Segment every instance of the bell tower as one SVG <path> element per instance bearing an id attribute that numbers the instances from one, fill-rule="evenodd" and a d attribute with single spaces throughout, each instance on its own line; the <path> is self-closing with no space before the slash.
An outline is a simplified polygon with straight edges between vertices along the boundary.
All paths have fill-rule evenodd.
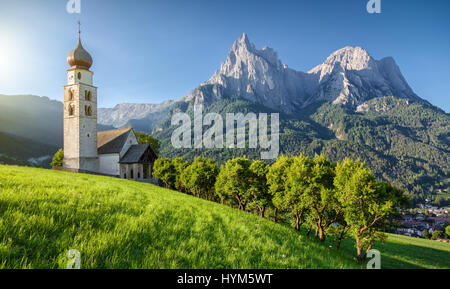
<path id="1" fill-rule="evenodd" d="M 68 83 L 64 88 L 64 168 L 70 171 L 79 172 L 98 172 L 99 168 L 97 145 L 97 87 L 93 86 L 93 72 L 89 70 L 93 63 L 91 55 L 82 47 L 80 28 L 78 31 L 78 46 L 68 54 L 67 61 L 71 68 L 67 71 Z"/>

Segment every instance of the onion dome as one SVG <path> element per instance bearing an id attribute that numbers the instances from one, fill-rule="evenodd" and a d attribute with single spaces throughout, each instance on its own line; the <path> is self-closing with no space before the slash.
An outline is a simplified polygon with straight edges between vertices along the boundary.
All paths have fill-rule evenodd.
<path id="1" fill-rule="evenodd" d="M 93 62 L 91 55 L 83 48 L 81 41 L 80 35 L 80 31 L 78 31 L 79 33 L 79 39 L 77 47 L 68 54 L 67 59 L 68 64 L 73 68 L 89 69 L 92 66 Z"/>

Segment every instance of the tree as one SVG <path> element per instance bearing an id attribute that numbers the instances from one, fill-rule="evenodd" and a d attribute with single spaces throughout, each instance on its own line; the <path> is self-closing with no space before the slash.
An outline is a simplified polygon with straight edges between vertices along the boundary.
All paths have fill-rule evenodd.
<path id="1" fill-rule="evenodd" d="M 272 202 L 275 207 L 275 222 L 277 222 L 277 218 L 279 210 L 282 210 L 286 208 L 282 202 L 283 195 L 285 194 L 286 186 L 285 187 L 286 181 L 286 171 L 292 163 L 292 159 L 283 155 L 278 157 L 276 161 L 269 169 L 267 176 L 267 181 L 269 192 L 272 196 Z M 274 198 L 279 194 L 279 202 L 275 203 Z"/>
<path id="2" fill-rule="evenodd" d="M 447 238 L 450 238 L 450 225 L 449 225 L 445 228 L 445 232 L 447 236 Z"/>
<path id="3" fill-rule="evenodd" d="M 232 198 L 236 200 L 238 204 L 238 209 L 245 211 L 250 198 L 251 177 L 251 173 L 250 169 L 251 161 L 244 157 L 240 157 L 228 161 L 221 168 L 215 185 L 216 193 L 223 201 L 226 198 Z"/>
<path id="4" fill-rule="evenodd" d="M 388 183 L 377 183 L 375 178 L 371 171 L 362 162 L 345 159 L 342 163 L 338 163 L 336 170 L 336 176 L 334 182 L 336 189 L 337 199 L 342 205 L 344 211 L 343 215 L 346 222 L 350 227 L 349 232 L 356 240 L 357 258 L 358 262 L 363 262 L 366 258 L 367 253 L 371 250 L 374 240 L 378 238 L 382 239 L 386 236 L 377 230 L 377 225 L 385 218 L 389 215 L 395 213 L 397 207 L 403 204 L 405 200 L 403 192 L 393 187 Z"/>
<path id="5" fill-rule="evenodd" d="M 258 209 L 260 217 L 264 217 L 266 208 L 273 205 L 272 202 L 272 196 L 269 192 L 267 181 L 267 174 L 269 170 L 269 166 L 266 162 L 257 160 L 253 162 L 249 168 L 252 174 L 250 188 L 251 200 L 250 204 Z"/>
<path id="6" fill-rule="evenodd" d="M 307 156 L 304 154 L 299 155 L 301 156 L 293 157 L 291 165 L 286 170 L 286 177 L 285 190 L 279 193 L 274 196 L 274 203 L 276 206 L 287 210 L 295 216 L 295 229 L 299 232 L 301 224 L 301 220 L 310 208 L 310 204 L 306 202 L 305 196 L 305 192 L 309 189 L 313 167 L 314 165 L 313 161 Z"/>
<path id="7" fill-rule="evenodd" d="M 432 235 L 432 239 L 435 240 L 443 238 L 443 232 L 438 230 L 434 230 L 436 231 L 433 231 Z"/>
<path id="8" fill-rule="evenodd" d="M 191 165 L 185 169 L 185 171 L 182 176 L 183 181 L 191 193 L 198 197 L 202 197 L 208 200 L 212 200 L 214 196 L 214 188 L 219 170 L 216 162 L 210 159 L 196 157 Z"/>
<path id="9" fill-rule="evenodd" d="M 170 159 L 164 158 L 160 158 L 155 161 L 153 169 L 153 175 L 158 179 L 163 182 L 166 187 L 171 189 L 175 189 L 176 174 L 177 172 L 175 167 L 173 163 Z"/>
<path id="10" fill-rule="evenodd" d="M 312 167 L 309 176 L 305 176 L 304 180 L 306 180 L 307 184 L 302 197 L 303 204 L 310 208 L 307 213 L 311 215 L 311 220 L 314 220 L 317 234 L 319 240 L 324 241 L 328 227 L 336 221 L 342 213 L 342 209 L 336 199 L 333 183 L 334 177 L 334 168 L 329 160 L 322 155 L 316 155 L 313 161 Z"/>
<path id="11" fill-rule="evenodd" d="M 186 193 L 189 191 L 186 181 L 183 177 L 184 177 L 184 173 L 187 168 L 189 167 L 190 163 L 185 161 L 181 158 L 176 158 L 172 160 L 172 163 L 174 167 L 176 172 L 174 185 L 175 189 L 181 192 Z"/>
<path id="12" fill-rule="evenodd" d="M 422 233 L 422 237 L 426 239 L 430 239 L 430 235 L 428 230 L 424 229 Z"/>
<path id="13" fill-rule="evenodd" d="M 160 144 L 159 140 L 158 140 L 152 136 L 144 132 L 140 132 L 134 131 L 135 134 L 137 138 L 139 144 L 149 144 L 157 156 L 158 154 L 159 156 L 160 148 Z"/>
<path id="14" fill-rule="evenodd" d="M 62 167 L 63 165 L 64 156 L 64 152 L 62 148 L 55 153 L 55 154 L 52 160 L 51 165 L 53 167 Z"/>

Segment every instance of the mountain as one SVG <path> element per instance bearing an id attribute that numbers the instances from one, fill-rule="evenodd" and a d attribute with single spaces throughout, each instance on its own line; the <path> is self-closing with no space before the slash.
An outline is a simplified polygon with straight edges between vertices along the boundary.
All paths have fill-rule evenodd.
<path id="1" fill-rule="evenodd" d="M 6 133 L 17 136 L 33 140 L 40 143 L 62 147 L 63 139 L 63 123 L 62 119 L 63 113 L 63 106 L 61 102 L 48 99 L 50 98 L 30 95 L 0 95 L 0 132 Z"/>
<path id="2" fill-rule="evenodd" d="M 58 147 L 42 143 L 29 139 L 0 132 L 0 164 L 13 164 L 45 167 L 49 167 L 52 158 L 58 149 Z"/>
<path id="3" fill-rule="evenodd" d="M 131 121 L 143 120 L 151 129 L 170 108 L 177 104 L 185 102 L 203 103 L 208 105 L 226 98 L 248 100 L 274 110 L 294 115 L 300 110 L 316 103 L 327 101 L 354 109 L 369 99 L 386 96 L 395 96 L 430 105 L 414 93 L 404 78 L 399 68 L 392 57 L 384 58 L 378 61 L 372 58 L 367 51 L 360 47 L 346 47 L 333 53 L 321 64 L 307 72 L 296 71 L 281 62 L 273 48 L 265 47 L 258 51 L 245 33 L 233 45 L 226 59 L 210 79 L 203 83 L 189 94 L 176 101 L 172 101 L 159 104 L 121 104 L 111 109 L 99 109 L 99 123 L 120 127 L 129 125 Z"/>
<path id="4" fill-rule="evenodd" d="M 47 97 L 41 97 L 33 95 L 0 95 L 0 163 L 27 165 L 34 165 L 48 167 L 50 162 L 51 158 L 58 149 L 63 147 L 63 105 L 61 101 L 51 100 Z M 99 124 L 99 131 L 113 129 L 115 127 Z"/>
<path id="5" fill-rule="evenodd" d="M 374 59 L 363 49 L 359 47 L 346 47 L 335 52 L 327 58 L 325 62 L 308 72 L 302 72 L 291 69 L 280 61 L 276 52 L 272 48 L 265 47 L 258 51 L 249 40 L 247 35 L 243 34 L 241 38 L 234 43 L 225 61 L 212 77 L 199 88 L 185 98 L 208 103 L 227 97 L 239 98 L 262 104 L 270 108 L 290 114 L 294 114 L 299 110 L 317 102 L 328 101 L 353 108 L 374 97 L 393 96 L 410 99 L 416 101 L 425 102 L 414 93 L 405 80 L 394 60 L 390 57 L 378 61 Z M 210 85 L 214 88 L 205 91 Z"/>

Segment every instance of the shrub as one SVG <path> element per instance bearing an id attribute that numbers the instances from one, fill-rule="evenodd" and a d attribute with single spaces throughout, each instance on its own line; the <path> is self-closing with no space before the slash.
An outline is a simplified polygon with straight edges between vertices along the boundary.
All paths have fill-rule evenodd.
<path id="1" fill-rule="evenodd" d="M 64 157 L 64 153 L 63 149 L 59 149 L 55 154 L 52 160 L 51 165 L 53 167 L 62 167 L 63 165 Z"/>

